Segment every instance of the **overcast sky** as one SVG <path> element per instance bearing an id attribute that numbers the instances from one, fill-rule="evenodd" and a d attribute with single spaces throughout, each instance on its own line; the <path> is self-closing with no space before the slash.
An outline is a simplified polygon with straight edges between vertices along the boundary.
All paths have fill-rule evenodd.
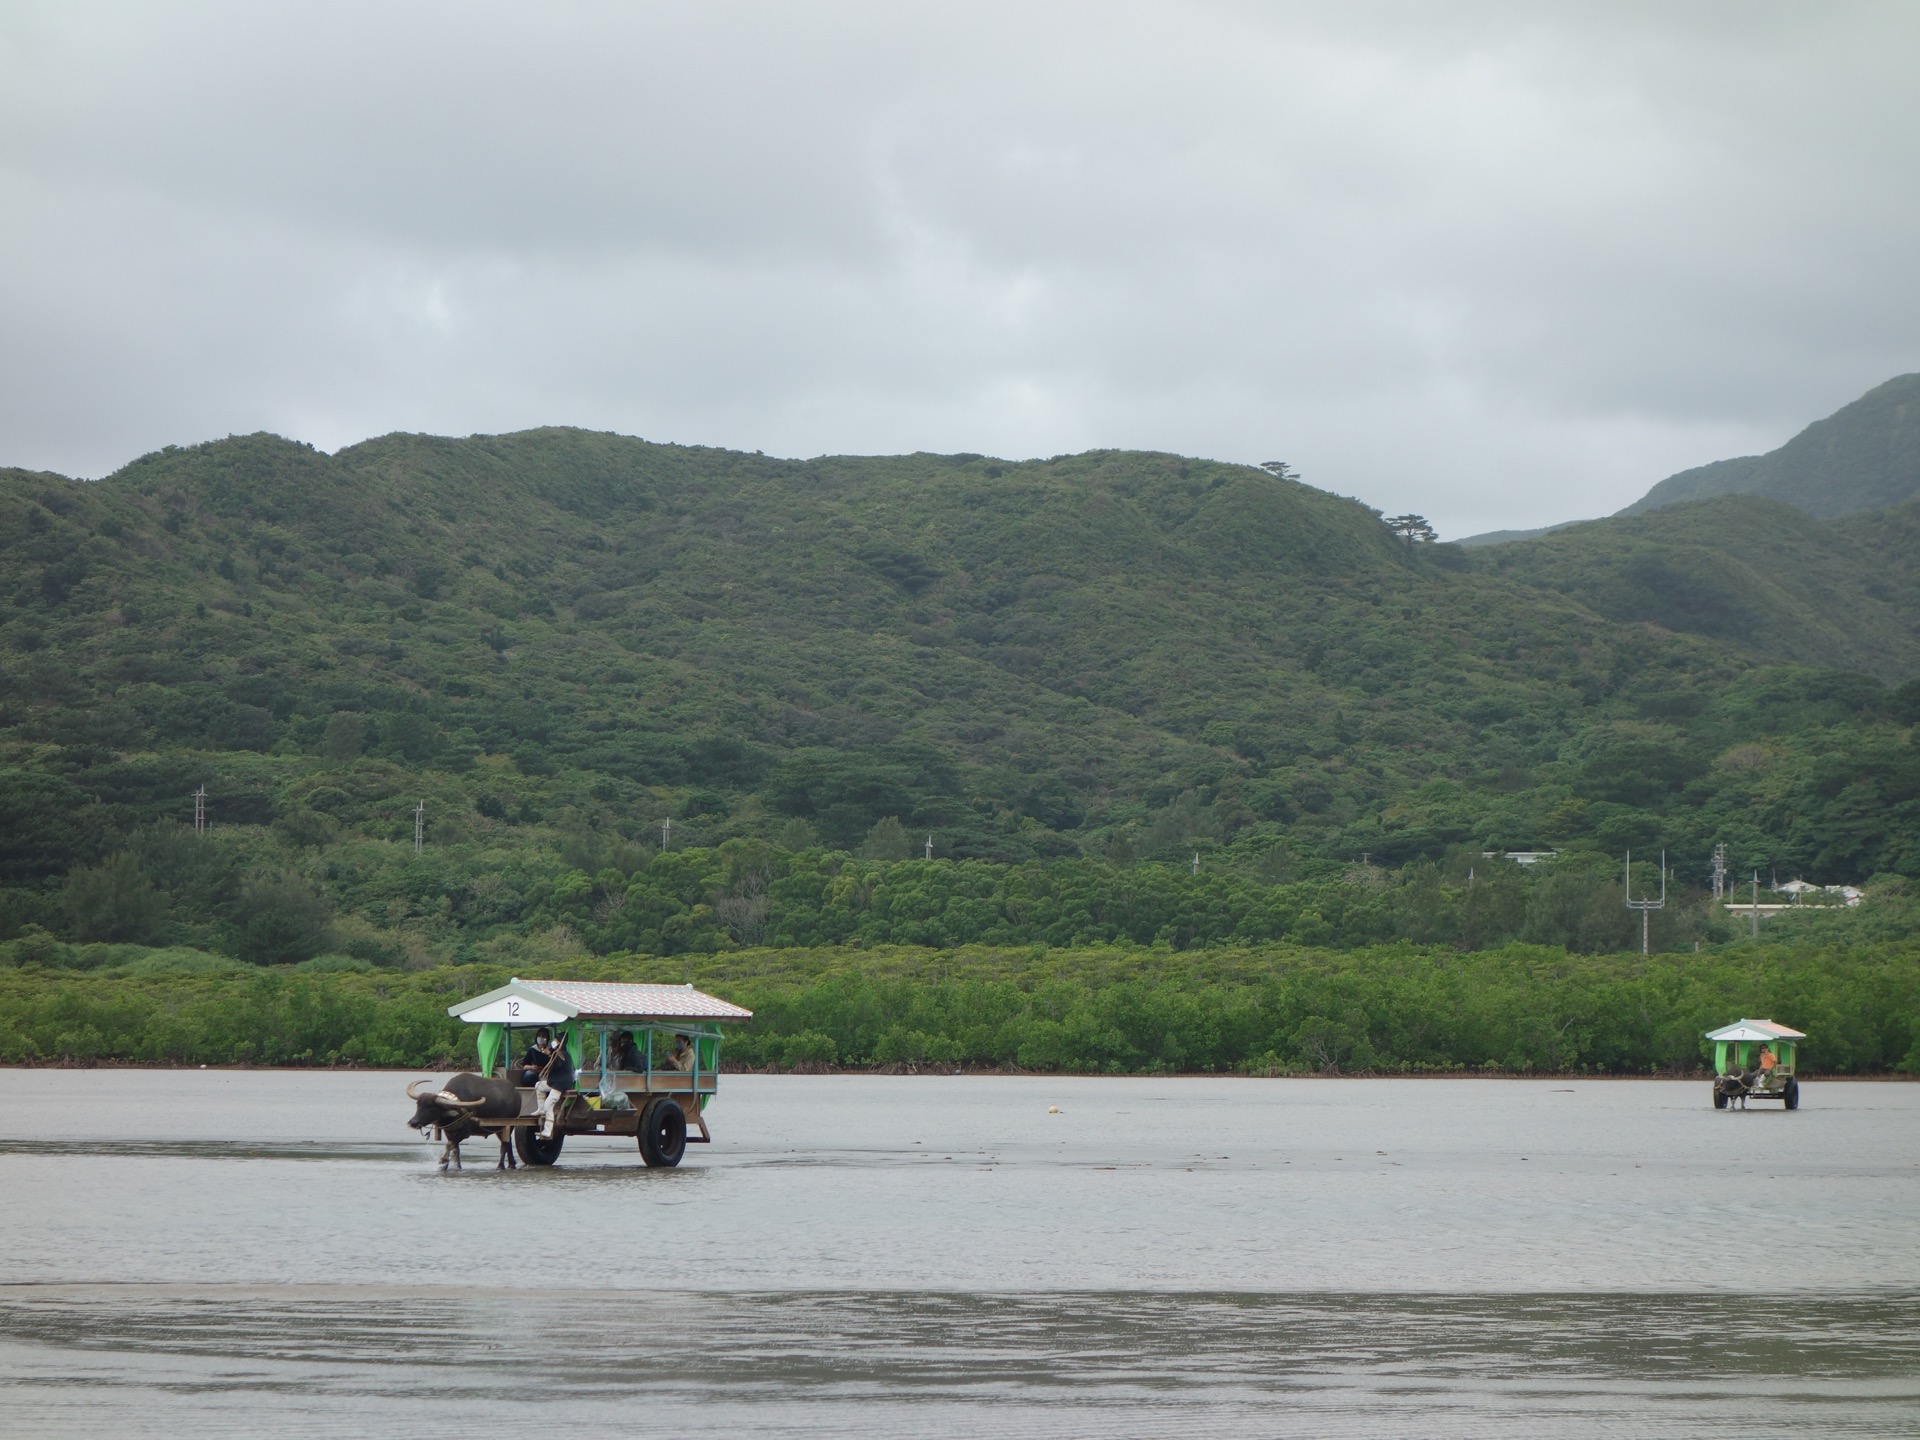
<path id="1" fill-rule="evenodd" d="M 1097 447 L 1145 447 L 1238 461 L 1289 460 L 1308 482 L 1392 510 L 1423 511 L 1448 535 L 1611 512 L 1677 468 L 1771 447 L 1881 380 L 1920 368 L 1920 3 L 1622 3 L 1035 4 L 555 3 L 98 4 L 4 0 L 0 15 L 0 462 L 97 477 L 158 446 L 266 428 L 330 449 L 394 429 L 464 434 L 560 423 L 789 455 L 963 449 L 1024 458 Z"/>

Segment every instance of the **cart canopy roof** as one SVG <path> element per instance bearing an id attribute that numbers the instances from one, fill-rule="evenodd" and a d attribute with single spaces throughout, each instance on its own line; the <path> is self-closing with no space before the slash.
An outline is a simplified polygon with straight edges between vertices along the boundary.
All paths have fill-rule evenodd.
<path id="1" fill-rule="evenodd" d="M 694 989 L 691 985 L 637 984 L 551 980 L 514 980 L 506 985 L 449 1007 L 447 1013 L 468 1023 L 525 1026 L 550 1025 L 574 1019 L 644 1021 L 745 1020 L 753 1012 Z"/>
<path id="2" fill-rule="evenodd" d="M 1742 1019 L 1736 1023 L 1715 1031 L 1706 1033 L 1705 1038 L 1711 1041 L 1724 1042 L 1795 1040 L 1806 1038 L 1804 1033 L 1768 1020 Z"/>

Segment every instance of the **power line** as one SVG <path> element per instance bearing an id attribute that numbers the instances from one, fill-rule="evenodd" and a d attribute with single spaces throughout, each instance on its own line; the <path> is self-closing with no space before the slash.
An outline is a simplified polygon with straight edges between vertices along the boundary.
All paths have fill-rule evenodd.
<path id="1" fill-rule="evenodd" d="M 1660 895 L 1657 900 L 1645 899 L 1634 901 L 1631 892 L 1631 850 L 1626 853 L 1625 886 L 1625 899 L 1626 909 L 1639 911 L 1642 917 L 1643 935 L 1642 954 L 1650 954 L 1650 912 L 1663 909 L 1666 902 L 1666 870 L 1664 852 L 1662 852 L 1660 875 Z"/>

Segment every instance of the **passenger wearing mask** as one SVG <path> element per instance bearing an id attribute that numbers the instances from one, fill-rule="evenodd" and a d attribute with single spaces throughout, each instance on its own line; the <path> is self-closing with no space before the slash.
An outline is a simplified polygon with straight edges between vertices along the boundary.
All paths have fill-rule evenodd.
<path id="1" fill-rule="evenodd" d="M 553 1051 L 553 1042 L 550 1030 L 542 1026 L 537 1032 L 522 1058 L 516 1083 L 523 1087 L 536 1085 L 545 1071 Z"/>

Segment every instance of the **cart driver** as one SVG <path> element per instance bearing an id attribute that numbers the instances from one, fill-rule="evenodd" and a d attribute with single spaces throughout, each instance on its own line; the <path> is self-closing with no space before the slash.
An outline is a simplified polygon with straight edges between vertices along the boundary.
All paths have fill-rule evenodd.
<path id="1" fill-rule="evenodd" d="M 536 1108 L 542 1118 L 541 1137 L 549 1139 L 553 1138 L 559 1108 L 566 1095 L 575 1087 L 575 1073 L 571 1056 L 565 1043 L 553 1044 L 551 1054 L 545 1063 L 545 1073 L 535 1082 Z"/>
<path id="2" fill-rule="evenodd" d="M 1759 1057 L 1758 1063 L 1762 1079 L 1767 1081 L 1778 1065 L 1778 1059 L 1771 1045 L 1763 1045 Z"/>
<path id="3" fill-rule="evenodd" d="M 550 1030 L 541 1026 L 521 1060 L 518 1084 L 522 1086 L 536 1085 L 552 1056 L 553 1042 Z"/>

